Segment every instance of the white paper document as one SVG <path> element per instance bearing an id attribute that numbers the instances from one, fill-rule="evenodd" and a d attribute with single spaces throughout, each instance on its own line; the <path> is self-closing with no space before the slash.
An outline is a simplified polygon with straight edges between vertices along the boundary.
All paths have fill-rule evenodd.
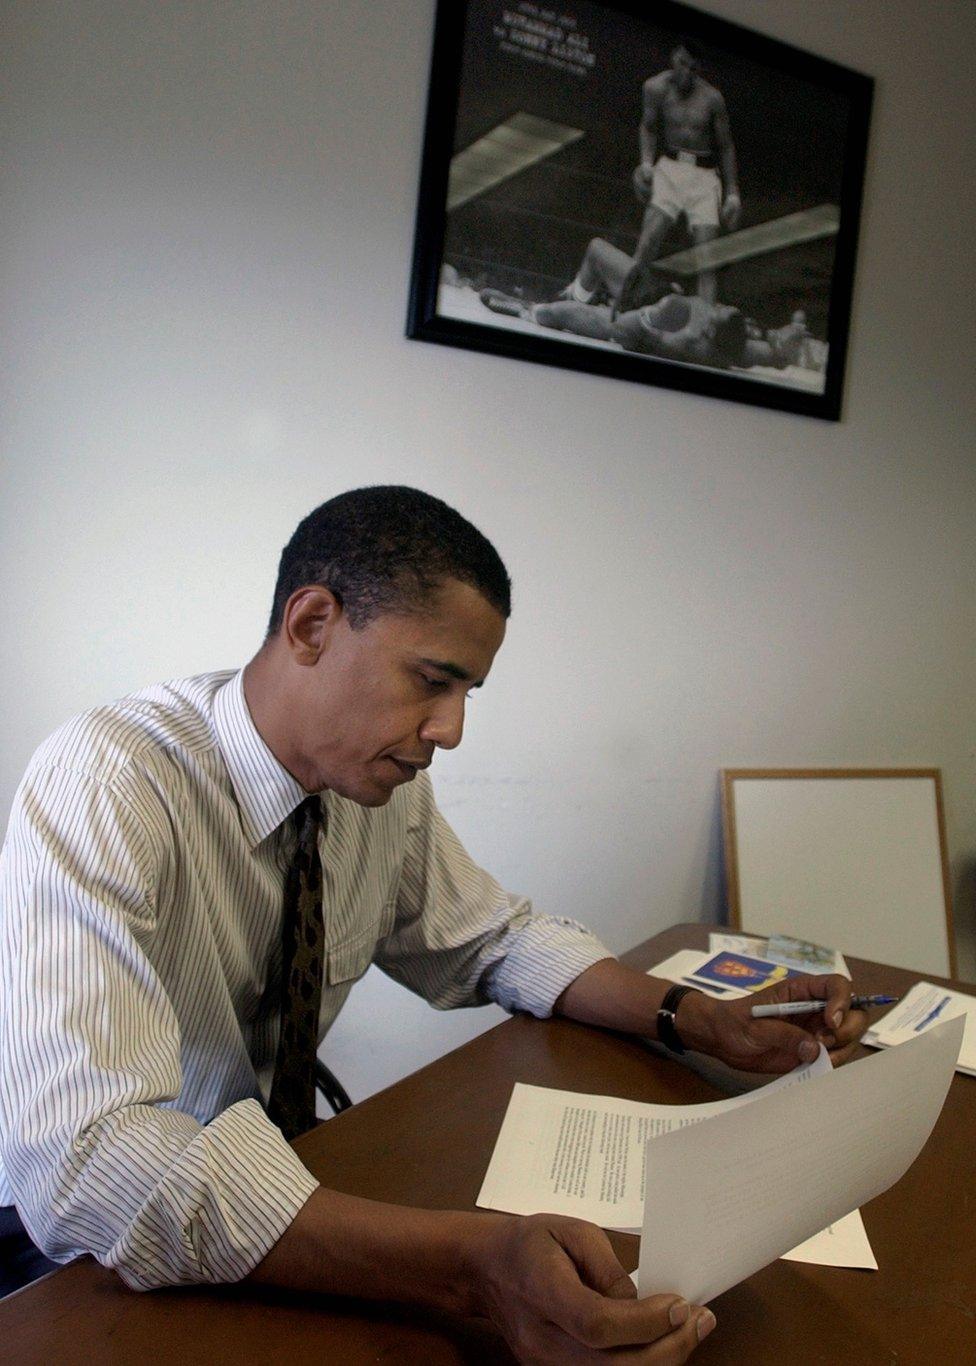
<path id="1" fill-rule="evenodd" d="M 645 1201 L 638 1282 L 641 1295 L 673 1290 L 694 1303 L 706 1303 L 895 1183 L 919 1154 L 941 1111 L 963 1040 L 963 1018 L 956 1018 L 920 1034 L 908 1042 L 785 1089 L 762 1088 L 746 1103 L 679 1131 L 663 1134 L 647 1147 Z"/>
<path id="2" fill-rule="evenodd" d="M 849 1269 L 878 1270 L 878 1264 L 871 1248 L 860 1212 L 854 1211 L 789 1251 L 782 1254 L 782 1260 Z M 630 1275 L 636 1289 L 639 1272 L 636 1268 Z"/>
<path id="3" fill-rule="evenodd" d="M 890 1047 L 913 1038 L 946 1020 L 962 1016 L 965 1020 L 964 1035 L 956 1070 L 976 1076 L 976 997 L 924 982 L 916 983 L 900 1002 L 874 1024 L 864 1037 L 864 1042 L 877 1047 Z"/>
<path id="4" fill-rule="evenodd" d="M 878 1265 L 868 1240 L 860 1210 L 855 1210 L 782 1255 L 782 1259 L 810 1264 L 860 1269 L 877 1270 Z"/>
<path id="5" fill-rule="evenodd" d="M 829 1059 L 823 1049 L 815 1062 L 776 1079 L 757 1091 L 715 1102 L 693 1105 L 660 1105 L 516 1084 L 477 1202 L 480 1207 L 522 1214 L 545 1212 L 576 1216 L 607 1228 L 639 1232 L 644 1218 L 644 1189 L 647 1140 L 754 1103 L 758 1096 L 779 1092 L 831 1071 Z"/>

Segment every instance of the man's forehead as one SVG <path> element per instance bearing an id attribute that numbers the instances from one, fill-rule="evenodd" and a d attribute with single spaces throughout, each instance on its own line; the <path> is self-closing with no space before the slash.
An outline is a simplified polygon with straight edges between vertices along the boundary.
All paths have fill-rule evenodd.
<path id="1" fill-rule="evenodd" d="M 427 602 L 429 620 L 438 627 L 454 630 L 487 629 L 493 633 L 499 629 L 504 634 L 505 620 L 503 615 L 477 587 L 457 579 L 446 579 L 439 583 Z"/>
<path id="2" fill-rule="evenodd" d="M 450 580 L 441 585 L 437 593 L 429 598 L 422 608 L 402 614 L 386 614 L 383 630 L 408 650 L 418 663 L 429 663 L 464 681 L 480 680 L 486 672 L 505 634 L 505 618 L 476 588 L 455 580 Z"/>

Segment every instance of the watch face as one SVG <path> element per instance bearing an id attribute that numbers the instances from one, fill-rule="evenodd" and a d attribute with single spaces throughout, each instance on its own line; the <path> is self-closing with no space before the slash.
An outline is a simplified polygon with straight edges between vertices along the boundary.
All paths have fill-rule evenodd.
<path id="1" fill-rule="evenodd" d="M 659 1011 L 657 1017 L 658 1040 L 673 1052 L 682 1054 L 685 1050 L 675 1027 L 675 1014 L 673 1010 L 662 1007 Z"/>

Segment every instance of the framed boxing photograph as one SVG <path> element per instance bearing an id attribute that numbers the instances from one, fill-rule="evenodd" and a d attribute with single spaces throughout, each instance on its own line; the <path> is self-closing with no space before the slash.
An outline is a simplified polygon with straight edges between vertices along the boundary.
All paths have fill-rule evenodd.
<path id="1" fill-rule="evenodd" d="M 407 325 L 409 337 L 837 420 L 841 413 L 873 82 L 870 77 L 682 4 L 634 0 L 438 0 Z"/>

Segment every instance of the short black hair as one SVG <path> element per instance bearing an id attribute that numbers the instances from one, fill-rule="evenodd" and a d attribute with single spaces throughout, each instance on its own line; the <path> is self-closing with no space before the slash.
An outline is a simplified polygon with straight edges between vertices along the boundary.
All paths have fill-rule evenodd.
<path id="1" fill-rule="evenodd" d="M 303 519 L 281 554 L 268 635 L 278 632 L 288 598 L 299 588 L 313 583 L 326 587 L 336 595 L 354 628 L 360 628 L 385 611 L 405 612 L 421 609 L 445 580 L 456 579 L 478 590 L 505 619 L 511 612 L 511 582 L 501 558 L 488 540 L 469 522 L 440 499 L 412 487 L 380 485 L 348 491 L 325 502 Z"/>

